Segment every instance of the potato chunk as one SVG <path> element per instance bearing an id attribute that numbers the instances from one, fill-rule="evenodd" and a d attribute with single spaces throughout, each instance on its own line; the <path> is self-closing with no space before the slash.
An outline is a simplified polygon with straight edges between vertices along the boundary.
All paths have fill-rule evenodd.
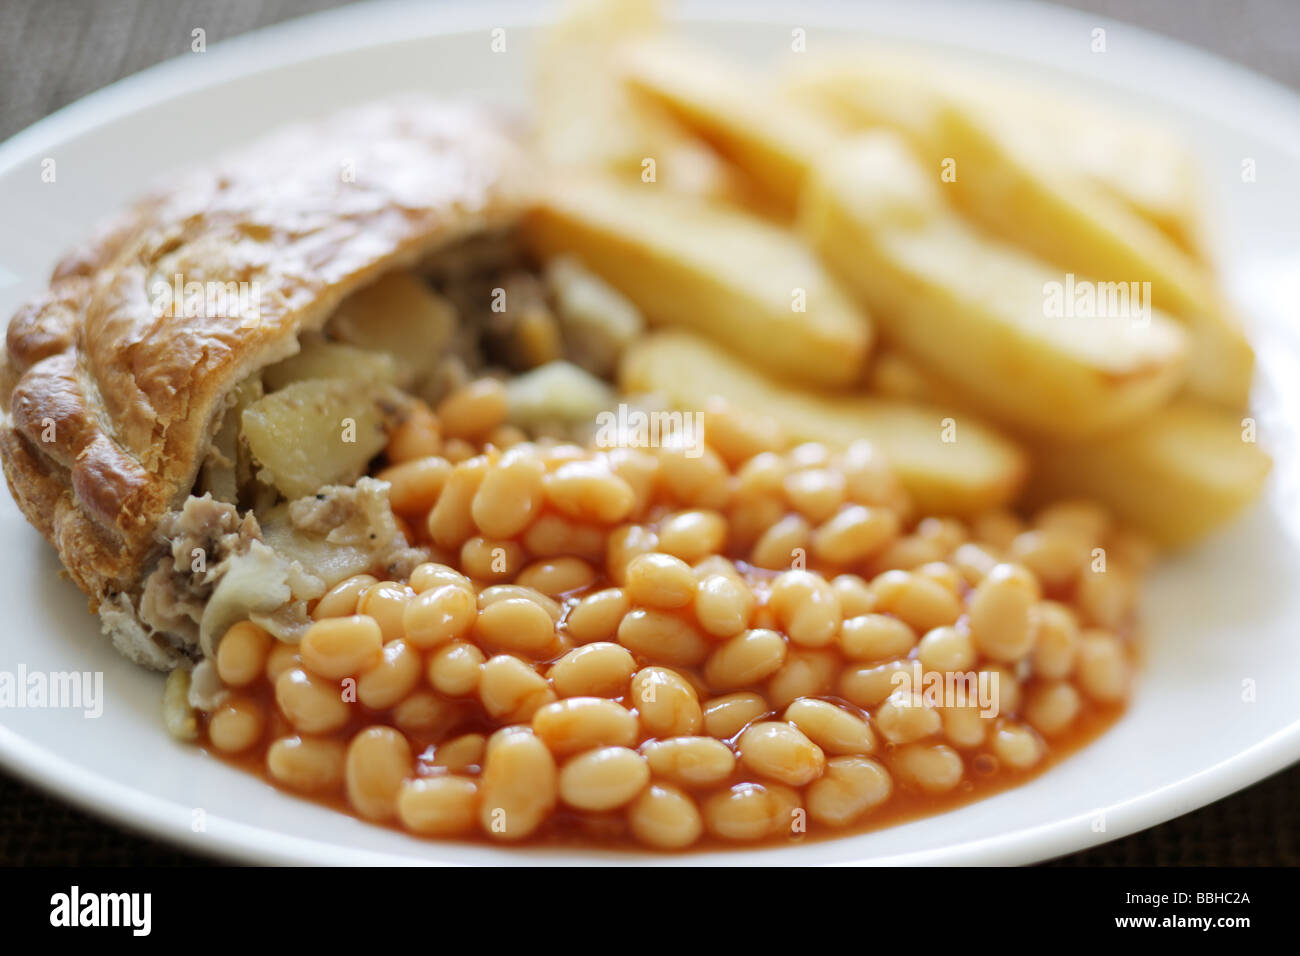
<path id="1" fill-rule="evenodd" d="M 400 271 L 387 274 L 373 284 L 355 293 L 342 302 L 328 323 L 327 330 L 335 337 L 351 345 L 388 354 L 396 364 L 398 386 L 409 387 L 431 374 L 451 342 L 458 324 L 456 311 L 450 302 L 411 273 Z"/>
<path id="2" fill-rule="evenodd" d="M 352 484 L 364 471 L 367 464 L 386 444 L 386 426 L 403 402 L 401 394 L 386 386 L 338 379 L 315 379 L 292 383 L 250 405 L 242 414 L 243 432 L 253 456 L 262 467 L 260 476 L 290 500 L 311 494 L 325 484 Z"/>
<path id="3" fill-rule="evenodd" d="M 306 338 L 299 352 L 263 370 L 262 380 L 268 390 L 277 390 L 293 382 L 310 379 L 338 378 L 366 382 L 394 383 L 398 374 L 396 358 L 387 353 L 314 338 Z"/>
<path id="4" fill-rule="evenodd" d="M 871 323 L 795 234 L 755 217 L 694 199 L 661 192 L 650 186 L 626 186 L 589 180 L 560 182 L 543 196 L 525 221 L 525 236 L 544 259 L 570 253 L 634 303 L 652 324 L 683 326 L 708 336 L 767 371 L 790 380 L 823 385 L 843 385 L 858 379 L 873 339 Z"/>

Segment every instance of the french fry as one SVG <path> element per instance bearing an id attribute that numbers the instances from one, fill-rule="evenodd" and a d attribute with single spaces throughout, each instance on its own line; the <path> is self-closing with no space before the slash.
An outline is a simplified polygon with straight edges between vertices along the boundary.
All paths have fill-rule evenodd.
<path id="1" fill-rule="evenodd" d="M 1170 547 L 1185 545 L 1229 521 L 1258 496 L 1272 463 L 1256 443 L 1244 440 L 1243 424 L 1239 414 L 1183 399 L 1154 412 L 1133 429 L 1090 442 L 1074 444 L 1045 443 L 1034 448 L 1034 479 L 1031 485 L 1032 503 L 1043 503 L 1069 496 L 1085 495 L 1109 505 L 1119 517 L 1148 533 L 1160 543 Z"/>
<path id="2" fill-rule="evenodd" d="M 862 438 L 875 442 L 892 465 L 922 514 L 970 514 L 1011 501 L 1015 497 L 1026 469 L 1021 450 L 971 416 L 954 417 L 935 407 L 868 397 L 807 392 L 768 378 L 705 340 L 683 332 L 664 331 L 637 342 L 623 355 L 619 387 L 630 393 L 655 393 L 682 411 L 704 410 L 716 396 L 735 406 L 775 420 L 796 440 L 813 440 L 841 446 Z"/>
<path id="3" fill-rule="evenodd" d="M 1181 327 L 1154 310 L 1148 317 L 1067 318 L 1050 315 L 1044 301 L 1054 270 L 1017 249 L 983 236 L 949 210 L 937 182 L 922 171 L 899 137 L 881 132 L 866 135 L 829 155 L 810 178 L 802 212 L 802 228 L 831 267 L 867 302 L 889 342 L 978 400 L 985 410 L 1019 429 L 1083 438 L 1136 420 L 1169 398 L 1181 383 L 1187 341 Z"/>
<path id="4" fill-rule="evenodd" d="M 552 183 L 525 217 L 522 233 L 535 252 L 546 258 L 571 253 L 637 305 L 652 324 L 680 326 L 708 335 L 767 371 L 794 381 L 823 386 L 847 385 L 859 380 L 873 339 L 871 322 L 794 233 L 741 212 L 662 191 L 650 185 L 626 186 L 588 180 Z"/>
<path id="5" fill-rule="evenodd" d="M 817 157 L 833 146 L 844 132 L 812 110 L 786 101 L 760 76 L 708 53 L 656 39 L 631 44 L 621 55 L 625 79 L 638 91 L 666 110 L 742 170 L 776 208 L 788 213 L 795 209 L 801 182 Z"/>
<path id="6" fill-rule="evenodd" d="M 645 176 L 675 191 L 729 199 L 742 190 L 725 163 L 707 146 L 689 135 L 664 109 L 633 95 L 619 78 L 616 57 L 624 43 L 656 34 L 663 26 L 656 0 L 582 0 L 570 4 L 565 16 L 546 32 L 540 45 L 536 75 L 535 142 L 539 154 L 555 168 L 603 171 L 627 182 L 641 182 Z"/>
<path id="7" fill-rule="evenodd" d="M 1118 282 L 1149 282 L 1151 303 L 1185 323 L 1190 333 L 1187 386 L 1193 395 L 1236 409 L 1248 404 L 1254 355 L 1237 320 L 1215 286 L 1211 270 L 1188 249 L 1197 249 L 1202 225 L 1196 199 L 1196 176 L 1189 157 L 1167 138 L 1131 125 L 1116 126 L 1111 118 L 1060 97 L 1043 97 L 1010 88 L 977 71 L 957 69 L 906 56 L 874 53 L 799 73 L 789 83 L 792 94 L 804 100 L 833 103 L 841 119 L 867 126 L 883 126 L 902 132 L 927 167 L 950 164 L 946 186 L 958 206 L 985 229 L 1082 278 Z"/>
<path id="8" fill-rule="evenodd" d="M 825 57 L 787 74 L 781 87 L 792 100 L 831 112 L 851 127 L 885 126 L 910 135 L 923 144 L 936 134 L 936 118 L 945 103 L 969 103 L 1016 117 L 1026 133 L 1035 134 L 1040 146 L 1052 151 L 1053 168 L 1086 178 L 1156 225 L 1188 253 L 1204 258 L 1204 217 L 1200 202 L 1200 175 L 1193 156 L 1175 136 L 1139 118 L 1100 108 L 1059 90 L 1032 90 L 992 71 L 920 53 L 878 48 L 867 48 Z"/>

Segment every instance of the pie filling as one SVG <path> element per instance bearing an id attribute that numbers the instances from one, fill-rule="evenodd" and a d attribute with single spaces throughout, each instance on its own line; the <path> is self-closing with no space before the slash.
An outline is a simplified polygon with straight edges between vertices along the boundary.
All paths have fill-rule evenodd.
<path id="1" fill-rule="evenodd" d="M 352 297 L 296 354 L 243 383 L 233 392 L 191 497 L 160 526 L 164 549 L 138 600 L 137 620 L 163 654 L 181 660 L 165 692 L 168 729 L 256 769 L 281 786 L 419 835 L 498 840 L 574 839 L 679 850 L 708 842 L 755 843 L 838 833 L 932 810 L 1018 782 L 1073 748 L 1117 713 L 1129 690 L 1134 599 L 1148 553 L 1140 541 L 1088 502 L 1058 503 L 1028 520 L 1000 511 L 966 521 L 915 515 L 888 465 L 867 441 L 840 448 L 790 442 L 775 424 L 722 404 L 667 420 L 663 431 L 596 433 L 596 415 L 621 401 L 611 382 L 622 348 L 643 331 L 638 311 L 574 260 L 528 265 L 505 238 L 468 241 L 428 269 L 390 275 Z"/>

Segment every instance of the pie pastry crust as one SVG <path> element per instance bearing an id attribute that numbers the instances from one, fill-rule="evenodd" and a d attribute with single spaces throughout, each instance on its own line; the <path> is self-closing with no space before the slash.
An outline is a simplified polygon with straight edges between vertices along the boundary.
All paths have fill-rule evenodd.
<path id="1" fill-rule="evenodd" d="M 406 99 L 351 110 L 324 121 L 283 130 L 206 168 L 182 176 L 113 220 L 56 265 L 48 290 L 20 308 L 9 323 L 0 371 L 0 456 L 10 489 L 24 514 L 55 546 L 65 567 L 106 621 L 134 602 L 150 562 L 164 547 L 155 534 L 161 517 L 185 502 L 232 388 L 246 376 L 297 351 L 299 334 L 321 327 L 340 300 L 385 272 L 414 264 L 442 246 L 474 233 L 507 228 L 522 207 L 522 167 L 512 133 L 499 118 L 475 107 Z M 186 282 L 255 283 L 261 308 L 255 316 L 156 314 L 160 283 L 172 287 L 178 275 Z"/>

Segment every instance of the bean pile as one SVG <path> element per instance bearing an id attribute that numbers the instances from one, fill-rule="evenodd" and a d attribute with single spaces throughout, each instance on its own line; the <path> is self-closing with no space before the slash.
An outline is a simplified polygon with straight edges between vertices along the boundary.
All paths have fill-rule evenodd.
<path id="1" fill-rule="evenodd" d="M 774 426 L 720 406 L 705 413 L 702 447 L 672 434 L 654 448 L 590 448 L 527 439 L 507 424 L 500 383 L 483 379 L 414 414 L 392 434 L 381 473 L 408 536 L 435 556 L 401 582 L 360 575 L 341 582 L 315 604 L 312 625 L 298 646 L 278 642 L 251 622 L 236 624 L 219 643 L 215 666 L 230 693 L 205 719 L 206 740 L 219 752 L 259 756 L 273 781 L 316 796 L 342 795 L 360 817 L 439 837 L 542 838 L 562 820 L 581 822 L 594 840 L 627 839 L 658 849 L 686 848 L 706 837 L 750 843 L 863 822 L 901 794 L 953 792 L 974 774 L 1022 774 L 1046 761 L 1051 744 L 1084 716 L 1122 703 L 1131 680 L 1129 629 L 1147 548 L 1091 503 L 1062 501 L 1027 521 L 1000 510 L 970 521 L 911 516 L 906 496 L 878 453 L 865 441 L 841 450 L 787 442 Z M 918 672 L 981 677 L 997 690 L 992 701 L 936 699 L 901 678 Z"/>

